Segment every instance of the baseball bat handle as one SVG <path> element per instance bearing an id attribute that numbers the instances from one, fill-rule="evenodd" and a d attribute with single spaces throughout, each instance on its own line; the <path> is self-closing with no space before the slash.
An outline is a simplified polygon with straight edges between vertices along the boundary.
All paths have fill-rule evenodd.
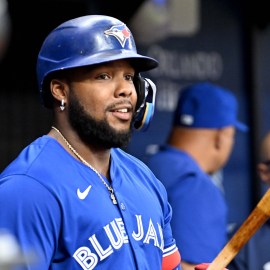
<path id="1" fill-rule="evenodd" d="M 230 263 L 240 250 L 246 243 L 254 234 L 265 222 L 269 218 L 270 214 L 270 188 L 261 199 L 258 203 L 254 209 L 236 232 L 212 262 L 206 270 L 222 270 Z"/>

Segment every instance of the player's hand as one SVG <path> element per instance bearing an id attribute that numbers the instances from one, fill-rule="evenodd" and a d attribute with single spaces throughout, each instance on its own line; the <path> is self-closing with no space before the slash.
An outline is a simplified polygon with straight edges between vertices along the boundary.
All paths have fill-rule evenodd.
<path id="1" fill-rule="evenodd" d="M 195 270 L 207 270 L 207 269 L 210 264 L 211 263 L 203 263 L 195 266 Z M 224 270 L 229 270 L 226 268 L 224 268 Z"/>

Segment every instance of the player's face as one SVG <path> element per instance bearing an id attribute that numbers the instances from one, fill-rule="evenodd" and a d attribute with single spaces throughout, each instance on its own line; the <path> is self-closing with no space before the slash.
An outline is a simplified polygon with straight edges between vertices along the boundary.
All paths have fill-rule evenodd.
<path id="1" fill-rule="evenodd" d="M 137 100 L 137 94 L 133 82 L 134 70 L 127 61 L 115 61 L 105 65 L 100 65 L 93 68 L 81 68 L 75 71 L 71 78 L 69 85 L 70 92 L 69 97 L 69 103 L 68 107 L 70 123 L 77 131 L 80 136 L 86 143 L 93 144 L 98 144 L 108 148 L 125 146 L 129 141 L 131 134 L 131 125 Z"/>

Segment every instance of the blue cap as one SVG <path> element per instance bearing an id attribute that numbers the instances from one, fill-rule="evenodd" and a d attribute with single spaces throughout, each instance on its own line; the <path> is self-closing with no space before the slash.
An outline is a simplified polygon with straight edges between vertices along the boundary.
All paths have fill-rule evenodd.
<path id="1" fill-rule="evenodd" d="M 205 128 L 216 129 L 229 126 L 233 126 L 237 129 L 244 132 L 248 131 L 247 125 L 237 120 L 238 104 L 236 98 L 232 92 L 214 84 L 206 82 L 202 83 L 198 83 L 190 85 L 183 89 L 180 95 L 174 117 L 174 125 L 179 126 L 183 126 L 193 128 Z"/>

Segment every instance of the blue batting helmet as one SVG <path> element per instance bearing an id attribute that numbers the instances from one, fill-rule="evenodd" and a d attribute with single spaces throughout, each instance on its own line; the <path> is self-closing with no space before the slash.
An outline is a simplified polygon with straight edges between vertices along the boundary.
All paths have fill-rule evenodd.
<path id="1" fill-rule="evenodd" d="M 137 87 L 141 85 L 140 81 L 145 79 L 140 77 L 139 72 L 150 70 L 158 66 L 158 62 L 152 58 L 138 54 L 132 33 L 124 23 L 117 19 L 109 16 L 99 15 L 88 15 L 69 20 L 56 27 L 47 37 L 43 43 L 38 55 L 37 64 L 37 77 L 39 89 L 44 106 L 50 108 L 52 105 L 52 96 L 48 88 L 46 80 L 52 74 L 59 71 L 73 68 L 98 64 L 123 59 L 129 59 L 132 65 L 135 69 L 138 76 L 139 83 L 134 82 L 138 95 L 137 109 L 148 111 L 144 107 L 144 103 L 147 104 L 147 100 L 146 96 L 155 98 L 155 94 L 149 95 L 149 90 Z M 152 118 L 153 110 L 151 110 L 150 120 Z M 153 93 L 152 87 L 148 87 Z M 146 81 L 144 85 L 149 85 Z M 146 127 L 149 121 L 146 121 Z"/>
<path id="2" fill-rule="evenodd" d="M 79 67 L 97 64 L 122 59 L 130 59 L 134 67 L 137 72 L 146 71 L 154 68 L 158 65 L 157 61 L 149 57 L 141 55 L 137 53 L 136 46 L 132 34 L 126 25 L 118 19 L 112 17 L 100 15 L 89 15 L 73 19 L 63 23 L 56 28 L 48 35 L 43 44 L 38 55 L 37 64 L 37 77 L 39 90 L 43 99 L 44 83 L 47 76 L 51 73 L 56 71 Z M 51 107 L 47 100 L 43 100 L 45 107 Z"/>

